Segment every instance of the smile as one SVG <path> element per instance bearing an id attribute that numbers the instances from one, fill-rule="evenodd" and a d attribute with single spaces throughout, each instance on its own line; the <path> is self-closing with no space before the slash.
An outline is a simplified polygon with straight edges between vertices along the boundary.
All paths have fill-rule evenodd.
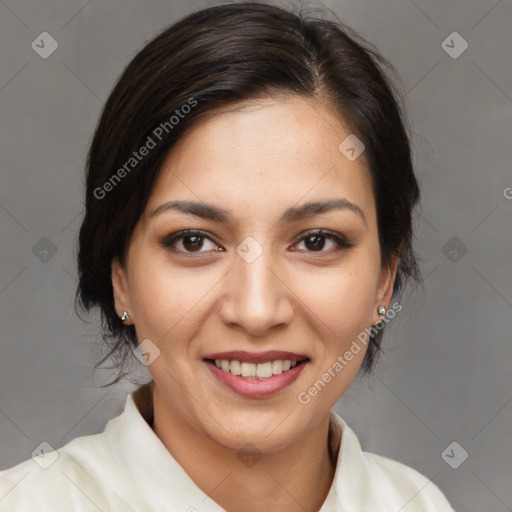
<path id="1" fill-rule="evenodd" d="M 214 364 L 225 372 L 229 372 L 234 375 L 246 378 L 268 379 L 275 375 L 279 375 L 295 367 L 295 366 L 302 361 L 281 360 L 267 361 L 268 362 L 258 363 L 244 362 L 237 360 L 230 361 L 225 359 L 216 359 Z"/>
<path id="2" fill-rule="evenodd" d="M 304 354 L 300 354 L 282 351 L 271 351 L 256 353 L 238 351 L 208 354 L 203 360 L 211 373 L 222 386 L 241 396 L 249 398 L 262 398 L 274 396 L 292 384 L 311 361 L 309 357 Z"/>

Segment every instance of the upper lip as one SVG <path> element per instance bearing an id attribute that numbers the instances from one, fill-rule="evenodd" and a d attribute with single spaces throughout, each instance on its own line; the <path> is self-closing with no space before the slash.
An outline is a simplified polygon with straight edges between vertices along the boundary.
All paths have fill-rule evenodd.
<path id="1" fill-rule="evenodd" d="M 298 361 L 309 358 L 307 355 L 285 351 L 271 350 L 272 351 L 257 352 L 235 351 L 222 352 L 207 354 L 203 359 L 238 361 L 254 363 L 260 363 L 278 360 L 283 360 Z"/>

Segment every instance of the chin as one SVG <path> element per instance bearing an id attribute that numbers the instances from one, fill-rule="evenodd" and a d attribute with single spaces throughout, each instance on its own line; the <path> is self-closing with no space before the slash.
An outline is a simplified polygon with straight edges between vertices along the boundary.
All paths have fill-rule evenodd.
<path id="1" fill-rule="evenodd" d="M 208 426 L 205 431 L 209 437 L 219 444 L 230 449 L 238 451 L 248 446 L 263 452 L 275 452 L 285 448 L 305 435 L 308 422 L 306 419 L 300 419 L 294 414 L 284 410 L 274 411 L 273 413 L 263 414 L 259 411 L 253 409 L 252 413 L 241 414 L 233 411 L 230 422 L 222 422 L 222 427 L 216 424 Z"/>

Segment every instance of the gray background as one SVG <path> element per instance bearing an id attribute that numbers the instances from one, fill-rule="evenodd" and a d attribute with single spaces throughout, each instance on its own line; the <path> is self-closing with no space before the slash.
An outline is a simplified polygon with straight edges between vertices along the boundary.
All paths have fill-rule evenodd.
<path id="1" fill-rule="evenodd" d="M 401 75 L 412 124 L 415 158 L 423 196 L 421 213 L 417 217 L 417 250 L 422 259 L 426 293 L 413 293 L 388 329 L 385 353 L 373 377 L 356 381 L 335 408 L 359 435 L 364 449 L 402 461 L 434 480 L 458 511 L 512 511 L 512 277 L 511 272 L 512 236 L 511 109 L 512 105 L 511 38 L 512 6 L 510 1 L 370 0 L 334 0 L 324 3 L 388 57 Z M 149 38 L 182 15 L 208 4 L 203 1 L 4 1 L 0 2 L 0 59 L 1 159 L 0 224 L 2 245 L 0 275 L 0 469 L 5 469 L 27 458 L 43 440 L 58 448 L 78 436 L 102 431 L 107 420 L 121 412 L 127 393 L 149 377 L 145 368 L 139 369 L 136 384 L 125 381 L 107 390 L 96 387 L 111 378 L 106 370 L 93 372 L 98 325 L 93 316 L 86 326 L 74 315 L 73 302 L 76 283 L 75 244 L 82 214 L 82 174 L 86 150 L 102 105 L 120 71 Z M 60 46 L 45 60 L 31 48 L 31 42 L 46 30 Z M 440 44 L 456 30 L 470 45 L 458 58 L 452 58 Z M 455 470 L 440 455 L 453 440 L 461 446 L 449 452 L 451 464 L 461 460 L 463 448 L 470 456 Z M 58 249 L 55 254 L 40 251 L 51 246 L 44 236 Z M 456 51 L 461 44 L 447 40 Z"/>

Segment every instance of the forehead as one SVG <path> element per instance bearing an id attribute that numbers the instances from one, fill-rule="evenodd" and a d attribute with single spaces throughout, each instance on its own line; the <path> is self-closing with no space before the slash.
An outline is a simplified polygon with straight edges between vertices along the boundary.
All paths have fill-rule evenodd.
<path id="1" fill-rule="evenodd" d="M 364 153 L 352 162 L 339 150 L 339 146 L 352 132 L 331 107 L 318 100 L 289 95 L 289 97 L 246 101 L 227 107 L 196 123 L 175 145 L 167 155 L 146 208 L 146 216 L 150 214 L 164 202 L 175 200 L 203 201 L 233 208 L 240 216 L 262 215 L 262 210 L 275 216 L 286 207 L 322 198 L 343 198 L 359 205 L 369 218 L 374 217 L 374 201 L 370 177 Z"/>

